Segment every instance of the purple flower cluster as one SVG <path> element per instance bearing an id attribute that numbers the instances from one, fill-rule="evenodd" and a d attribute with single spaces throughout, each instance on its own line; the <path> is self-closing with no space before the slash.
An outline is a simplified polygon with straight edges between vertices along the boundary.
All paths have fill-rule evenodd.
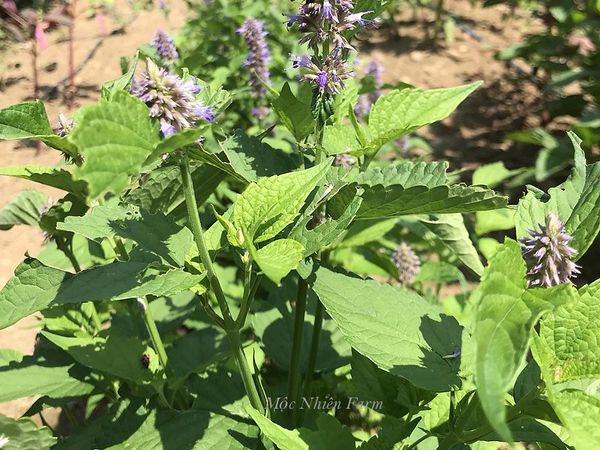
<path id="1" fill-rule="evenodd" d="M 150 109 L 150 116 L 159 119 L 162 133 L 165 137 L 187 128 L 195 127 L 200 121 L 214 122 L 214 116 L 211 107 L 204 105 L 194 96 L 200 92 L 200 87 L 196 84 L 196 80 L 192 78 L 185 80 L 163 68 L 159 68 L 153 61 L 147 60 L 147 70 L 143 72 L 140 79 L 133 82 L 131 93 L 144 102 Z"/>
<path id="2" fill-rule="evenodd" d="M 529 286 L 536 287 L 550 287 L 568 282 L 579 273 L 579 267 L 572 260 L 577 252 L 568 244 L 573 238 L 565 231 L 565 227 L 558 216 L 551 212 L 546 217 L 545 225 L 540 225 L 540 231 L 529 230 L 529 236 L 520 239 L 523 256 L 527 265 Z"/>
<path id="3" fill-rule="evenodd" d="M 150 45 L 156 50 L 161 60 L 167 65 L 172 63 L 178 60 L 179 56 L 176 48 L 174 44 L 174 41 L 165 31 L 158 29 Z"/>
<path id="4" fill-rule="evenodd" d="M 348 31 L 371 25 L 373 21 L 367 20 L 363 17 L 371 11 L 353 13 L 354 6 L 352 0 L 306 0 L 299 8 L 298 14 L 285 14 L 288 18 L 288 28 L 297 25 L 299 30 L 303 35 L 300 40 L 300 44 L 307 44 L 313 51 L 313 57 L 303 56 L 298 57 L 292 55 L 293 67 L 302 69 L 301 79 L 310 82 L 317 87 L 320 92 L 331 94 L 340 92 L 344 85 L 344 81 L 352 76 L 352 69 L 347 65 L 348 53 L 355 50 L 350 44 L 344 34 Z M 320 52 L 321 47 L 332 50 Z"/>
<path id="5" fill-rule="evenodd" d="M 365 76 L 369 76 L 373 77 L 375 90 L 367 94 L 364 94 L 359 97 L 357 105 L 355 107 L 355 112 L 358 118 L 363 118 L 367 116 L 372 106 L 381 95 L 382 79 L 383 72 L 384 70 L 382 65 L 374 59 L 368 66 L 365 72 Z"/>
<path id="6" fill-rule="evenodd" d="M 259 97 L 264 97 L 266 94 L 266 89 L 260 81 L 267 82 L 270 75 L 268 65 L 271 59 L 270 53 L 265 39 L 268 34 L 264 29 L 263 23 L 251 17 L 246 19 L 237 32 L 243 35 L 249 50 L 248 55 L 243 64 L 250 72 L 250 83 L 254 93 Z"/>
<path id="7" fill-rule="evenodd" d="M 398 279 L 404 285 L 412 284 L 415 281 L 416 277 L 420 271 L 420 260 L 410 245 L 404 242 L 401 242 L 393 254 L 393 261 L 399 272 Z"/>
<path id="8" fill-rule="evenodd" d="M 293 68 L 299 68 L 303 71 L 300 80 L 309 82 L 315 85 L 321 93 L 327 93 L 331 94 L 340 92 L 344 85 L 344 81 L 348 79 L 352 76 L 353 71 L 345 62 L 341 55 L 341 52 L 331 52 L 322 62 L 316 57 L 309 57 L 308 55 L 292 56 L 292 60 Z"/>

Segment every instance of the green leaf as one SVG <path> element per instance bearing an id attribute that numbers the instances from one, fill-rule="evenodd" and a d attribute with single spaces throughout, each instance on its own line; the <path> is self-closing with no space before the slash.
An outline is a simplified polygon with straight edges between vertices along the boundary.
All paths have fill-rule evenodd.
<path id="1" fill-rule="evenodd" d="M 429 303 L 414 292 L 401 288 L 397 288 L 370 280 L 363 280 L 336 273 L 322 267 L 317 271 L 313 288 L 349 343 L 359 352 L 373 361 L 378 367 L 408 380 L 416 386 L 435 391 L 446 391 L 461 384 L 458 372 L 459 367 L 458 360 L 449 360 L 443 357 L 460 350 L 462 329 L 455 319 L 441 313 L 439 308 Z"/>
<path id="2" fill-rule="evenodd" d="M 255 137 L 247 135 L 243 131 L 239 129 L 222 144 L 223 150 L 235 172 L 242 176 L 247 180 L 253 182 L 257 181 L 261 177 L 265 177 L 287 173 L 294 169 L 296 165 L 291 157 L 280 150 L 274 148 Z"/>
<path id="3" fill-rule="evenodd" d="M 136 336 L 126 336 L 114 331 L 103 332 L 101 336 L 92 337 L 87 335 L 75 336 L 64 336 L 44 331 L 40 333 L 52 343 L 66 351 L 75 361 L 89 368 L 96 370 L 137 383 L 150 382 L 154 379 L 154 372 L 142 364 L 142 357 L 145 353 L 150 356 L 151 362 L 157 363 L 157 355 Z"/>
<path id="4" fill-rule="evenodd" d="M 447 183 L 446 171 L 448 167 L 448 162 L 416 162 L 403 160 L 383 167 L 371 167 L 367 170 L 359 175 L 356 182 L 361 185 L 370 187 L 374 187 L 378 185 L 385 187 L 396 185 L 400 185 L 407 189 L 416 186 L 425 186 L 431 188 L 443 185 Z"/>
<path id="5" fill-rule="evenodd" d="M 5 328 L 30 314 L 55 305 L 81 303 L 89 301 L 120 300 L 148 295 L 163 296 L 173 295 L 191 288 L 200 282 L 202 276 L 191 275 L 180 269 L 171 270 L 163 273 L 144 262 L 129 261 L 113 263 L 86 270 L 77 274 L 72 274 L 50 267 L 44 266 L 39 260 L 28 258 L 16 268 L 14 275 L 0 292 L 0 329 Z"/>
<path id="6" fill-rule="evenodd" d="M 329 125 L 324 128 L 323 141 L 323 147 L 327 153 L 327 154 L 332 155 L 343 153 L 353 153 L 361 147 L 353 127 L 347 124 L 336 124 L 334 125 Z"/>
<path id="7" fill-rule="evenodd" d="M 388 187 L 377 185 L 365 190 L 363 197 L 363 202 L 357 216 L 358 219 L 380 219 L 412 214 L 438 214 L 461 213 L 495 209 L 506 207 L 507 203 L 507 198 L 481 186 L 468 186 L 460 184 L 448 186 L 444 185 L 431 188 L 424 186 L 415 186 L 408 188 L 398 185 L 392 185 Z"/>
<path id="8" fill-rule="evenodd" d="M 256 262 L 264 274 L 276 284 L 280 285 L 282 279 L 290 272 L 296 268 L 299 262 L 303 259 L 304 249 L 301 243 L 292 239 L 280 239 L 270 243 L 256 251 L 254 255 Z"/>
<path id="9" fill-rule="evenodd" d="M 354 219 L 362 201 L 362 197 L 350 197 L 341 201 L 343 210 L 341 215 L 332 217 L 327 216 L 324 222 L 319 224 L 315 227 L 310 229 L 308 227 L 313 220 L 314 210 L 306 211 L 296 225 L 290 234 L 291 237 L 301 243 L 304 248 L 304 257 L 307 257 L 329 246 L 333 246 L 344 237 L 344 232 Z M 381 237 L 380 233 L 377 237 Z"/>
<path id="10" fill-rule="evenodd" d="M 146 158 L 151 154 L 159 140 L 158 124 L 150 119 L 148 109 L 141 101 L 123 91 L 116 91 L 110 101 L 102 100 L 97 104 L 84 107 L 80 112 L 77 126 L 69 136 L 69 140 L 75 144 L 84 158 L 84 164 L 74 170 L 74 176 L 87 182 L 89 191 L 88 198 L 94 199 L 107 192 L 118 194 L 129 184 L 129 177 L 139 173 Z"/>
<path id="11" fill-rule="evenodd" d="M 193 237 L 191 231 L 187 228 L 177 224 L 172 218 L 159 212 L 152 214 L 143 211 L 139 212 L 131 208 L 102 206 L 98 206 L 82 217 L 67 216 L 66 221 L 57 225 L 58 229 L 83 235 L 89 239 L 99 241 L 105 238 L 109 238 L 115 235 L 138 242 L 140 247 L 161 257 L 173 266 L 182 267 L 186 257 L 193 244 Z"/>
<path id="12" fill-rule="evenodd" d="M 233 177 L 246 185 L 249 181 L 242 175 L 237 173 L 236 171 L 228 161 L 224 161 L 223 158 L 214 153 L 207 151 L 203 146 L 195 145 L 191 145 L 184 148 L 190 158 L 212 166 Z"/>
<path id="13" fill-rule="evenodd" d="M 30 418 L 23 418 L 16 420 L 0 414 L 0 441 L 2 444 L 1 448 L 4 450 L 48 450 L 55 444 L 57 440 L 53 435 L 51 429 L 44 427 L 39 428 Z"/>
<path id="14" fill-rule="evenodd" d="M 437 215 L 421 216 L 418 218 L 421 223 L 437 236 L 450 251 L 456 255 L 462 263 L 476 274 L 480 276 L 484 269 L 477 252 L 470 239 L 469 234 L 465 226 L 463 218 L 461 214 L 446 214 L 442 215 Z"/>
<path id="15" fill-rule="evenodd" d="M 272 100 L 272 104 L 280 120 L 283 124 L 294 136 L 298 142 L 305 138 L 314 131 L 315 123 L 310 104 L 306 104 L 297 99 L 292 92 L 287 81 L 284 85 L 280 94 L 276 99 Z"/>
<path id="16" fill-rule="evenodd" d="M 129 192 L 125 197 L 125 202 L 138 206 L 142 209 L 152 213 L 159 211 L 181 217 L 185 208 L 181 174 L 180 169 L 177 165 L 158 168 L 152 171 L 144 181 L 142 185 Z M 194 184 L 196 197 L 196 204 L 201 207 L 225 177 L 225 173 L 209 165 L 205 164 L 198 166 L 195 162 L 192 166 L 192 179 Z"/>
<path id="17" fill-rule="evenodd" d="M 515 440 L 518 441 L 529 442 L 546 443 L 551 444 L 554 448 L 562 450 L 568 450 L 570 447 L 563 443 L 559 437 L 549 428 L 533 418 L 524 416 L 525 417 L 519 417 L 509 423 L 509 427 Z M 490 433 L 480 438 L 481 441 L 501 441 L 503 440 L 497 433 Z M 496 450 L 497 444 L 494 448 Z"/>
<path id="18" fill-rule="evenodd" d="M 515 224 L 515 215 L 516 211 L 514 209 L 505 208 L 489 211 L 480 211 L 476 212 L 475 230 L 476 234 L 480 236 L 492 232 L 492 231 L 507 230 L 514 228 Z"/>
<path id="19" fill-rule="evenodd" d="M 121 430 L 122 438 L 113 440 L 112 445 L 92 448 L 104 448 L 108 450 L 151 450 L 178 449 L 211 450 L 215 449 L 242 450 L 257 448 L 258 428 L 236 416 L 221 415 L 201 410 L 192 410 L 183 412 L 172 410 L 155 410 L 145 414 L 131 414 L 119 423 L 110 426 Z"/>
<path id="20" fill-rule="evenodd" d="M 565 225 L 567 230 L 573 237 L 570 245 L 578 251 L 576 260 L 582 256 L 593 242 L 600 230 L 600 162 L 586 166 L 585 154 L 581 148 L 581 140 L 573 133 L 569 131 L 568 135 L 573 145 L 575 153 L 575 164 L 570 175 L 566 181 L 559 186 L 549 189 L 547 194 L 534 188 L 530 187 L 526 196 L 519 201 L 516 218 L 517 237 L 526 236 L 529 229 L 538 230 L 540 225 L 545 223 L 545 218 L 549 212 L 557 213 Z"/>
<path id="21" fill-rule="evenodd" d="M 48 186 L 54 187 L 74 194 L 85 198 L 86 184 L 81 181 L 75 181 L 72 174 L 66 170 L 43 166 L 36 166 L 29 165 L 25 166 L 0 167 L 0 176 L 9 176 L 28 180 Z"/>
<path id="22" fill-rule="evenodd" d="M 417 88 L 406 88 L 393 91 L 379 98 L 371 109 L 369 116 L 369 130 L 371 134 L 370 153 L 374 153 L 384 144 L 407 134 L 421 127 L 445 118 L 470 94 L 481 85 L 481 81 L 466 85 L 450 88 L 424 90 Z"/>
<path id="23" fill-rule="evenodd" d="M 276 424 L 252 408 L 248 407 L 246 411 L 256 423 L 262 432 L 275 444 L 282 450 L 347 450 L 355 447 L 354 439 L 350 430 L 340 424 L 334 417 L 324 414 L 320 414 L 315 425 L 319 428 L 315 431 L 304 428 L 297 430 L 288 430 Z"/>
<path id="24" fill-rule="evenodd" d="M 540 344 L 544 346 L 544 359 L 543 363 L 549 370 L 552 375 L 551 383 L 559 383 L 571 380 L 595 378 L 600 378 L 600 360 L 598 356 L 600 352 L 600 280 L 591 285 L 580 288 L 578 301 L 561 306 L 543 319 L 540 329 Z"/>
<path id="25" fill-rule="evenodd" d="M 149 167 L 155 162 L 160 159 L 162 155 L 167 155 L 186 146 L 193 144 L 208 130 L 209 125 L 205 125 L 197 128 L 187 128 L 166 137 L 155 145 L 156 146 L 152 153 L 148 156 L 144 163 L 144 166 Z"/>
<path id="26" fill-rule="evenodd" d="M 326 161 L 321 164 L 310 169 L 293 172 L 283 175 L 279 175 L 261 179 L 256 183 L 251 183 L 241 195 L 236 199 L 233 216 L 233 221 L 236 226 L 243 231 L 246 238 L 255 242 L 263 242 L 274 237 L 293 221 L 298 214 L 307 197 L 325 175 L 330 165 L 331 161 Z"/>
<path id="27" fill-rule="evenodd" d="M 473 172 L 472 183 L 475 185 L 484 185 L 492 189 L 508 179 L 523 172 L 524 169 L 510 170 L 505 167 L 504 163 L 502 161 L 483 165 L 478 168 Z"/>
<path id="28" fill-rule="evenodd" d="M 397 219 L 389 219 L 385 220 L 363 220 L 352 223 L 342 241 L 341 246 L 346 247 L 355 247 L 363 245 L 379 239 L 386 235 L 390 231 L 392 230 L 397 222 Z"/>
<path id="29" fill-rule="evenodd" d="M 0 230 L 7 230 L 17 225 L 27 225 L 37 227 L 40 219 L 42 210 L 48 201 L 47 196 L 39 191 L 33 190 L 23 190 L 6 205 L 0 209 Z"/>
<path id="30" fill-rule="evenodd" d="M 44 356 L 26 356 L 19 360 L 5 363 L 0 366 L 0 384 L 2 388 L 0 392 L 0 403 L 35 395 L 39 395 L 53 399 L 84 396 L 90 394 L 95 388 L 93 384 L 85 379 L 87 373 L 82 367 L 77 365 L 63 353 L 60 357 L 51 359 Z"/>
<path id="31" fill-rule="evenodd" d="M 122 76 L 115 80 L 104 83 L 101 88 L 102 98 L 108 100 L 112 99 L 115 93 L 119 91 L 128 91 L 132 83 L 135 73 L 136 68 L 139 60 L 139 53 L 138 51 L 131 62 L 130 60 L 128 69 Z"/>
<path id="32" fill-rule="evenodd" d="M 567 390 L 556 394 L 551 401 L 551 402 L 564 427 L 568 430 L 570 440 L 577 450 L 594 450 L 600 447 L 600 428 L 597 426 L 600 421 L 600 398 L 592 396 L 580 391 L 573 391 Z"/>
<path id="33" fill-rule="evenodd" d="M 73 156 L 78 153 L 76 149 L 67 139 L 57 136 L 51 128 L 44 105 L 40 100 L 21 103 L 0 110 L 0 140 L 33 139 L 37 139 L 54 148 L 65 152 Z"/>
<path id="34" fill-rule="evenodd" d="M 506 422 L 506 415 L 504 399 L 507 392 L 512 388 L 527 352 L 532 328 L 542 314 L 574 299 L 576 292 L 573 286 L 568 284 L 560 285 L 550 289 L 527 289 L 526 270 L 519 244 L 515 241 L 507 239 L 503 247 L 496 252 L 485 271 L 476 295 L 480 298 L 475 320 L 475 381 L 483 410 L 493 428 L 507 441 L 511 441 L 511 434 Z"/>

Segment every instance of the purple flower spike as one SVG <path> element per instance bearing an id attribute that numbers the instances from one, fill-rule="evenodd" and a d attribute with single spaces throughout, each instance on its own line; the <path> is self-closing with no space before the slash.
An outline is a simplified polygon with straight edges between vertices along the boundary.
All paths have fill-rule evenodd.
<path id="1" fill-rule="evenodd" d="M 317 75 L 317 83 L 321 92 L 323 92 L 325 89 L 327 85 L 328 81 L 328 76 L 326 72 L 322 71 Z"/>
<path id="2" fill-rule="evenodd" d="M 250 69 L 250 84 L 254 93 L 260 97 L 266 96 L 266 89 L 261 82 L 268 82 L 270 75 L 268 65 L 271 59 L 270 54 L 265 38 L 268 33 L 264 31 L 264 24 L 253 18 L 248 18 L 237 31 L 244 36 L 247 45 L 249 49 L 247 58 L 244 62 L 244 66 Z"/>
<path id="3" fill-rule="evenodd" d="M 141 79 L 134 81 L 130 91 L 150 108 L 150 116 L 156 118 L 160 121 L 160 127 L 164 137 L 185 129 L 197 126 L 200 121 L 214 122 L 214 115 L 210 107 L 202 104 L 194 95 L 200 90 L 195 81 L 183 81 L 178 75 L 174 74 L 163 68 L 159 68 L 153 61 L 147 60 L 147 70 L 142 73 Z"/>
<path id="4" fill-rule="evenodd" d="M 412 284 L 415 281 L 416 277 L 420 271 L 420 261 L 418 257 L 411 247 L 403 241 L 397 248 L 393 255 L 393 260 L 399 272 L 399 281 L 404 285 Z"/>
<path id="5" fill-rule="evenodd" d="M 171 64 L 178 60 L 179 56 L 173 40 L 165 31 L 159 29 L 156 32 L 153 40 L 150 45 L 155 48 L 161 60 L 166 64 Z"/>
<path id="6" fill-rule="evenodd" d="M 336 12 L 331 4 L 328 0 L 324 0 L 322 8 L 322 18 L 331 22 L 338 23 L 337 13 Z"/>
<path id="7" fill-rule="evenodd" d="M 551 211 L 546 218 L 545 225 L 540 225 L 540 231 L 529 230 L 529 236 L 520 239 L 523 254 L 528 270 L 527 275 L 530 287 L 551 287 L 568 282 L 579 273 L 579 267 L 572 260 L 577 251 L 568 245 L 573 238 L 565 231 L 565 226 L 557 215 Z"/>

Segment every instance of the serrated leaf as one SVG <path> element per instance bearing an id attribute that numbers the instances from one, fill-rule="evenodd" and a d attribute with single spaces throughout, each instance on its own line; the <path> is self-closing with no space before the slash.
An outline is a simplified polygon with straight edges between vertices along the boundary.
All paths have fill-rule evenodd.
<path id="1" fill-rule="evenodd" d="M 0 414 L 0 442 L 2 442 L 2 450 L 48 450 L 55 444 L 57 440 L 50 429 L 45 427 L 39 428 L 30 418 L 21 418 L 16 420 Z"/>
<path id="2" fill-rule="evenodd" d="M 600 421 L 600 398 L 592 396 L 580 391 L 571 391 L 567 390 L 556 394 L 551 402 L 561 421 L 568 430 L 570 440 L 574 445 L 577 450 L 596 450 L 600 445 L 600 428 L 597 426 Z"/>
<path id="3" fill-rule="evenodd" d="M 310 104 L 304 103 L 297 99 L 291 90 L 287 81 L 282 88 L 280 94 L 276 99 L 272 100 L 272 105 L 280 120 L 284 125 L 294 136 L 298 142 L 305 138 L 314 131 L 315 123 Z"/>
<path id="4" fill-rule="evenodd" d="M 0 230 L 7 230 L 17 225 L 27 225 L 37 227 L 41 217 L 41 213 L 48 200 L 46 195 L 36 190 L 25 190 L 20 192 L 17 196 L 11 199 L 10 202 L 0 209 Z"/>
<path id="5" fill-rule="evenodd" d="M 30 314 L 55 305 L 81 303 L 89 301 L 116 300 L 140 297 L 147 295 L 164 296 L 172 295 L 191 288 L 201 281 L 202 276 L 192 275 L 180 269 L 171 270 L 165 273 L 148 266 L 148 262 L 139 262 L 133 261 L 112 263 L 83 271 L 77 274 L 72 274 L 50 267 L 44 266 L 39 260 L 28 258 L 16 268 L 14 275 L 0 292 L 0 329 L 5 328 Z"/>
<path id="6" fill-rule="evenodd" d="M 591 285 L 580 288 L 578 301 L 561 306 L 543 320 L 540 329 L 540 344 L 544 344 L 545 352 L 544 365 L 549 369 L 552 376 L 552 383 L 559 383 L 571 380 L 594 378 L 600 378 L 600 317 L 600 281 L 596 281 Z"/>
<path id="7" fill-rule="evenodd" d="M 94 391 L 95 387 L 91 382 L 85 380 L 86 372 L 82 367 L 76 365 L 73 360 L 67 357 L 63 353 L 59 358 L 48 359 L 43 356 L 26 356 L 19 360 L 7 362 L 0 366 L 0 384 L 2 388 L 0 392 L 0 403 L 35 395 L 40 395 L 53 399 L 75 397 L 87 395 Z"/>
<path id="8" fill-rule="evenodd" d="M 303 259 L 304 249 L 301 243 L 292 239 L 280 239 L 270 243 L 256 251 L 254 255 L 256 262 L 264 274 L 276 284 L 280 285 L 282 279 L 290 272 L 296 268 L 299 262 Z"/>
<path id="9" fill-rule="evenodd" d="M 167 136 L 162 140 L 156 144 L 155 148 L 152 152 L 146 159 L 143 166 L 149 167 L 150 166 L 163 155 L 167 155 L 186 146 L 193 144 L 208 130 L 209 125 L 205 125 L 197 128 L 187 128 Z"/>
<path id="10" fill-rule="evenodd" d="M 81 181 L 75 181 L 72 174 L 66 170 L 43 166 L 36 166 L 28 165 L 24 166 L 0 167 L 0 176 L 9 176 L 28 180 L 48 186 L 54 187 L 74 194 L 85 198 L 86 184 Z"/>
<path id="11" fill-rule="evenodd" d="M 110 101 L 102 100 L 97 104 L 85 107 L 80 111 L 77 125 L 69 136 L 69 140 L 75 144 L 84 158 L 83 165 L 74 169 L 75 178 L 88 182 L 88 198 L 94 199 L 107 192 L 118 194 L 129 184 L 129 178 L 139 173 L 146 158 L 151 154 L 159 140 L 158 124 L 150 119 L 148 109 L 144 103 L 123 91 L 116 91 Z"/>
<path id="12" fill-rule="evenodd" d="M 431 188 L 443 185 L 447 182 L 446 171 L 448 167 L 448 162 L 423 162 L 401 161 L 382 167 L 371 167 L 357 177 L 356 182 L 361 185 L 371 187 L 379 185 L 386 187 L 398 185 L 408 188 L 416 186 L 425 186 Z"/>
<path id="13" fill-rule="evenodd" d="M 255 183 L 251 183 L 241 195 L 236 199 L 233 216 L 233 221 L 236 226 L 243 231 L 246 238 L 258 243 L 268 240 L 274 237 L 286 227 L 298 214 L 307 197 L 325 175 L 330 165 L 330 161 L 326 161 L 321 164 L 310 169 L 293 172 L 283 175 L 274 176 L 262 179 Z"/>
<path id="14" fill-rule="evenodd" d="M 191 410 L 182 412 L 173 410 L 159 410 L 143 414 L 138 413 L 122 419 L 122 423 L 110 424 L 124 435 L 121 439 L 110 439 L 110 434 L 107 440 L 113 444 L 100 447 L 112 450 L 145 450 L 182 449 L 205 450 L 221 449 L 226 450 L 243 450 L 257 448 L 258 429 L 249 422 L 234 415 L 229 416 L 217 414 L 202 410 Z"/>
<path id="15" fill-rule="evenodd" d="M 378 184 L 364 191 L 363 202 L 357 216 L 358 219 L 380 219 L 412 214 L 437 214 L 462 213 L 502 208 L 507 206 L 507 198 L 493 191 L 481 186 L 468 186 L 462 184 L 448 186 L 444 185 L 431 188 L 418 185 L 407 188 L 400 185 L 391 185 L 387 187 Z"/>
<path id="16" fill-rule="evenodd" d="M 526 270 L 519 244 L 515 241 L 507 239 L 503 247 L 496 252 L 485 271 L 476 295 L 480 300 L 476 313 L 474 334 L 475 342 L 475 379 L 482 408 L 491 425 L 504 440 L 511 441 L 511 433 L 507 425 L 504 398 L 515 382 L 519 369 L 525 358 L 529 346 L 531 330 L 541 315 L 560 305 L 573 300 L 577 293 L 572 285 L 567 284 L 548 289 L 537 288 L 527 289 Z"/>
<path id="17" fill-rule="evenodd" d="M 122 76 L 115 80 L 104 83 L 101 88 L 102 98 L 109 100 L 112 98 L 117 91 L 128 91 L 130 87 L 133 80 L 139 59 L 139 52 L 137 52 L 133 59 L 129 64 L 128 70 Z"/>
<path id="18" fill-rule="evenodd" d="M 236 171 L 228 161 L 224 161 L 223 157 L 208 151 L 202 146 L 196 145 L 190 145 L 185 148 L 185 150 L 191 159 L 210 165 L 235 178 L 245 184 L 249 182 L 243 175 L 237 173 Z"/>
<path id="19" fill-rule="evenodd" d="M 360 144 L 356 136 L 355 130 L 351 125 L 338 123 L 334 125 L 329 125 L 324 128 L 323 135 L 323 143 L 322 145 L 328 155 L 351 153 L 356 151 L 360 148 Z"/>
<path id="20" fill-rule="evenodd" d="M 316 421 L 317 430 L 314 431 L 306 428 L 301 428 L 298 430 L 288 430 L 276 424 L 257 411 L 248 407 L 246 411 L 256 423 L 262 432 L 275 444 L 282 450 L 346 450 L 354 447 L 354 439 L 350 430 L 339 423 L 334 417 L 324 414 L 320 414 Z"/>
<path id="21" fill-rule="evenodd" d="M 462 328 L 452 317 L 444 315 L 438 307 L 430 304 L 413 291 L 381 284 L 371 280 L 363 280 L 336 273 L 322 267 L 317 271 L 313 288 L 349 343 L 359 352 L 373 361 L 378 367 L 408 380 L 416 386 L 435 391 L 447 391 L 460 384 L 458 359 L 451 362 L 443 357 L 460 350 Z"/>
<path id="22" fill-rule="evenodd" d="M 575 164 L 570 175 L 566 181 L 559 186 L 549 189 L 548 194 L 530 187 L 526 196 L 519 201 L 516 218 L 517 237 L 526 236 L 529 229 L 538 230 L 540 225 L 545 223 L 545 218 L 549 212 L 557 213 L 565 225 L 567 230 L 574 238 L 569 244 L 577 250 L 576 260 L 580 258 L 587 250 L 594 240 L 600 230 L 600 162 L 586 166 L 585 154 L 581 148 L 581 140 L 573 133 L 569 131 L 568 135 L 573 145 L 575 154 Z"/>
<path id="23" fill-rule="evenodd" d="M 44 105 L 40 100 L 21 103 L 0 110 L 0 140 L 33 139 L 37 139 L 54 148 L 65 152 L 73 156 L 77 153 L 77 149 L 66 139 L 55 134 L 50 125 Z"/>
<path id="24" fill-rule="evenodd" d="M 371 134 L 371 139 L 369 143 L 369 152 L 376 152 L 381 146 L 390 141 L 401 137 L 421 127 L 440 120 L 446 117 L 470 94 L 481 85 L 481 81 L 465 85 L 451 88 L 433 89 L 425 90 L 417 88 L 406 88 L 393 91 L 379 98 L 371 109 L 369 116 L 369 130 Z"/>
<path id="25" fill-rule="evenodd" d="M 115 331 L 103 332 L 103 336 L 63 336 L 45 331 L 40 333 L 52 343 L 64 350 L 77 362 L 92 369 L 137 383 L 151 382 L 154 377 L 154 373 L 142 364 L 142 356 L 147 353 L 151 359 L 150 364 L 158 362 L 156 354 L 150 349 L 136 336 L 125 336 Z"/>
<path id="26" fill-rule="evenodd" d="M 516 170 L 508 170 L 502 161 L 492 163 L 483 165 L 479 167 L 473 172 L 472 183 L 475 185 L 484 185 L 493 189 L 504 181 L 522 172 L 524 169 Z"/>
<path id="27" fill-rule="evenodd" d="M 144 181 L 142 185 L 129 192 L 124 199 L 126 203 L 132 204 L 152 213 L 159 211 L 179 217 L 183 215 L 179 211 L 185 209 L 181 173 L 178 166 L 167 166 L 153 170 Z M 195 162 L 192 167 L 192 179 L 195 187 L 196 203 L 198 207 L 202 205 L 225 177 L 225 173 L 212 166 L 204 164 L 199 167 Z"/>
<path id="28" fill-rule="evenodd" d="M 252 182 L 256 181 L 261 177 L 266 177 L 286 173 L 292 170 L 296 167 L 292 158 L 282 151 L 262 142 L 256 137 L 247 135 L 243 131 L 238 129 L 236 132 L 221 144 L 224 152 L 234 170 L 246 179 Z"/>
<path id="29" fill-rule="evenodd" d="M 419 216 L 419 221 L 439 238 L 450 251 L 455 254 L 462 263 L 476 274 L 481 275 L 484 269 L 476 249 L 470 239 L 469 234 L 465 226 L 462 214 L 445 214 L 439 215 Z"/>
<path id="30" fill-rule="evenodd" d="M 172 218 L 159 212 L 152 214 L 143 211 L 139 212 L 134 210 L 122 207 L 97 206 L 83 217 L 68 216 L 64 222 L 57 224 L 58 229 L 83 235 L 89 239 L 99 241 L 116 235 L 126 239 L 130 239 L 139 244 L 142 249 L 149 251 L 161 257 L 173 266 L 182 267 L 186 257 L 193 244 L 193 237 L 191 231 L 187 228 L 177 224 Z"/>

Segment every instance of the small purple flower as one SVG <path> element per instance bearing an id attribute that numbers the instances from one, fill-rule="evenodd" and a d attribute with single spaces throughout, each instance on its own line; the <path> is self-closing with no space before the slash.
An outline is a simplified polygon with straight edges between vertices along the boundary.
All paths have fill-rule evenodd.
<path id="1" fill-rule="evenodd" d="M 336 11 L 328 0 L 324 0 L 321 12 L 323 19 L 327 20 L 331 22 L 338 23 L 337 13 Z"/>
<path id="2" fill-rule="evenodd" d="M 352 70 L 343 60 L 339 52 L 332 52 L 325 60 L 322 64 L 315 63 L 313 60 L 303 60 L 301 67 L 296 59 L 293 64 L 303 69 L 300 78 L 303 81 L 312 83 L 318 88 L 320 92 L 330 94 L 340 92 L 344 85 L 344 81 L 352 76 Z"/>
<path id="3" fill-rule="evenodd" d="M 156 32 L 151 45 L 157 52 L 161 60 L 167 65 L 172 63 L 178 60 L 179 56 L 176 48 L 174 44 L 174 40 L 164 31 L 159 29 Z"/>
<path id="4" fill-rule="evenodd" d="M 247 45 L 249 49 L 247 58 L 243 63 L 250 71 L 250 84 L 255 94 L 260 97 L 266 96 L 266 89 L 261 82 L 268 82 L 270 75 L 268 65 L 271 59 L 270 53 L 265 39 L 268 34 L 264 29 L 263 23 L 251 17 L 246 19 L 242 25 L 237 31 L 244 36 Z"/>
<path id="5" fill-rule="evenodd" d="M 406 242 L 401 242 L 393 254 L 393 260 L 399 272 L 398 279 L 404 285 L 412 284 L 415 281 L 416 277 L 420 271 L 420 261 L 418 257 L 411 247 Z"/>
<path id="6" fill-rule="evenodd" d="M 150 116 L 156 118 L 160 121 L 161 131 L 165 137 L 187 128 L 195 127 L 199 122 L 204 121 L 210 122 L 214 121 L 214 115 L 210 106 L 203 105 L 194 95 L 200 91 L 194 79 L 183 81 L 178 75 L 174 74 L 163 68 L 159 68 L 153 61 L 147 60 L 147 70 L 142 73 L 141 79 L 135 80 L 130 91 L 150 108 Z"/>
<path id="7" fill-rule="evenodd" d="M 65 113 L 59 113 L 58 120 L 58 125 L 55 131 L 58 136 L 63 137 L 67 136 L 74 128 L 75 124 L 73 120 L 66 117 Z"/>
<path id="8" fill-rule="evenodd" d="M 290 58 L 292 59 L 292 68 L 298 69 L 299 68 L 310 69 L 312 66 L 312 62 L 310 56 L 309 56 L 305 54 L 297 56 L 290 54 Z"/>
<path id="9" fill-rule="evenodd" d="M 568 245 L 573 238 L 565 231 L 565 226 L 557 215 L 551 211 L 546 218 L 545 225 L 539 225 L 541 231 L 529 230 L 529 236 L 520 239 L 523 254 L 528 270 L 527 274 L 529 286 L 550 287 L 568 282 L 579 273 L 579 267 L 571 260 L 578 252 Z"/>

